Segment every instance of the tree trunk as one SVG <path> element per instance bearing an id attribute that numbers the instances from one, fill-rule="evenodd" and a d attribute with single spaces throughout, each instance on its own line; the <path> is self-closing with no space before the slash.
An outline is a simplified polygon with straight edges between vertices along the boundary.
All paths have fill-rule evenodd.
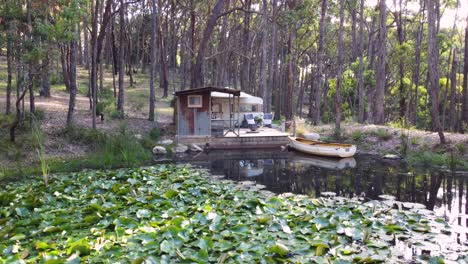
<path id="1" fill-rule="evenodd" d="M 419 100 L 419 94 L 418 90 L 420 79 L 420 75 L 421 53 L 421 47 L 423 34 L 424 14 L 424 10 L 423 6 L 421 9 L 422 15 L 422 17 L 419 23 L 415 51 L 415 67 L 410 87 L 411 90 L 414 83 L 415 87 L 415 91 L 413 107 L 414 108 L 412 112 L 413 112 L 414 117 L 410 120 L 413 120 L 414 125 L 417 125 L 417 120 Z M 421 5 L 423 5 L 423 0 L 421 0 Z"/>
<path id="2" fill-rule="evenodd" d="M 30 109 L 30 113 L 35 113 L 35 106 L 34 85 L 34 80 L 36 76 L 35 70 L 35 66 L 33 61 L 29 61 L 31 62 L 28 62 L 28 83 L 29 97 L 30 101 L 29 103 Z M 26 0 L 27 6 L 27 11 L 28 33 L 28 38 L 32 45 L 34 46 L 36 41 L 33 37 L 33 31 L 32 33 L 33 26 L 32 22 L 31 5 L 31 0 Z"/>
<path id="3" fill-rule="evenodd" d="M 378 59 L 376 73 L 376 87 L 374 100 L 375 104 L 374 107 L 375 111 L 374 120 L 376 124 L 382 124 L 385 122 L 384 105 L 384 97 L 386 81 L 386 41 L 387 37 L 386 24 L 387 15 L 386 14 L 387 10 L 385 0 L 380 0 L 379 5 L 380 12 L 379 21 L 379 42 Z"/>
<path id="4" fill-rule="evenodd" d="M 85 68 L 85 69 L 89 69 L 89 64 L 90 66 L 89 59 L 90 61 L 89 48 L 89 41 L 88 22 L 88 11 L 87 9 L 84 13 L 83 20 L 83 29 L 84 27 L 83 34 L 84 38 L 83 53 L 83 60 Z M 94 1 L 96 0 L 92 0 L 90 1 Z"/>
<path id="5" fill-rule="evenodd" d="M 160 65 L 159 70 L 160 74 L 159 79 L 160 89 L 163 89 L 163 98 L 167 98 L 168 94 L 168 83 L 167 70 L 166 53 L 166 49 L 165 36 L 163 35 L 162 24 L 162 19 L 159 19 L 158 24 L 157 22 L 158 38 L 159 53 Z M 159 6 L 163 6 L 160 0 L 159 1 Z"/>
<path id="6" fill-rule="evenodd" d="M 263 16 L 262 17 L 262 49 L 261 47 L 262 53 L 261 59 L 260 74 L 260 88 L 262 92 L 262 97 L 264 102 L 268 102 L 268 97 L 271 92 L 267 84 L 267 72 L 266 74 L 267 66 L 267 53 L 268 21 L 268 15 L 267 0 L 263 0 L 262 11 Z M 292 104 L 288 111 L 292 113 Z M 292 114 L 288 117 L 292 118 Z"/>
<path id="7" fill-rule="evenodd" d="M 438 96 L 439 92 L 439 71 L 438 67 L 439 59 L 439 54 L 437 44 L 436 18 L 435 15 L 435 5 L 434 0 L 427 0 L 428 20 L 428 77 L 430 88 L 431 109 L 432 123 L 433 130 L 438 132 L 441 144 L 445 144 L 445 138 L 442 129 L 440 121 L 439 108 L 439 100 Z"/>
<path id="8" fill-rule="evenodd" d="M 156 62 L 157 58 L 156 53 L 156 49 L 157 43 L 156 44 L 157 21 L 157 11 L 156 0 L 151 0 L 152 4 L 152 11 L 151 20 L 152 24 L 151 29 L 151 42 L 150 46 L 151 58 L 151 64 L 150 87 L 149 110 L 149 121 L 155 121 L 155 87 L 154 85 L 156 77 Z"/>
<path id="9" fill-rule="evenodd" d="M 463 83 L 462 104 L 462 118 L 464 125 L 460 126 L 462 128 L 462 132 L 465 132 L 466 129 L 468 129 L 468 17 L 467 17 L 465 30 L 464 53 L 464 61 L 463 76 L 464 74 Z"/>
<path id="10" fill-rule="evenodd" d="M 365 99 L 364 90 L 364 65 L 363 61 L 364 53 L 364 23 L 365 19 L 364 12 L 364 0 L 360 0 L 360 12 L 359 35 L 359 55 L 358 90 L 359 103 L 358 110 L 358 122 L 363 124 L 364 120 Z M 372 102 L 367 102 L 370 103 Z"/>
<path id="11" fill-rule="evenodd" d="M 335 120 L 335 135 L 341 135 L 340 128 L 341 122 L 341 91 L 343 80 L 342 76 L 343 70 L 343 41 L 344 7 L 345 3 L 344 0 L 340 0 L 340 18 L 338 36 L 338 66 L 337 81 L 336 94 L 335 111 L 336 115 Z"/>
<path id="12" fill-rule="evenodd" d="M 14 32 L 13 26 L 13 22 L 11 21 L 9 22 L 8 23 L 8 28 L 7 45 L 7 85 L 6 104 L 6 108 L 5 112 L 7 115 L 11 114 L 11 102 L 12 84 L 13 58 L 13 46 L 12 39 Z"/>
<path id="13" fill-rule="evenodd" d="M 399 71 L 399 115 L 400 119 L 403 119 L 405 115 L 406 99 L 406 94 L 404 90 L 405 65 L 405 58 L 400 54 L 399 63 L 398 65 Z M 405 35 L 403 22 L 402 15 L 402 11 L 403 7 L 402 4 L 402 0 L 399 0 L 397 9 L 394 13 L 395 20 L 397 29 L 397 34 L 398 44 L 401 48 L 405 41 Z M 394 0 L 394 6 L 396 6 L 396 0 Z"/>
<path id="14" fill-rule="evenodd" d="M 456 104 L 456 93 L 457 79 L 458 59 L 457 50 L 455 47 L 454 51 L 452 65 L 451 73 L 451 77 L 450 100 L 449 116 L 448 123 L 448 127 L 455 131 L 455 127 L 457 118 L 455 106 Z"/>
<path id="15" fill-rule="evenodd" d="M 50 74 L 49 70 L 50 62 L 50 57 L 49 52 L 46 52 L 45 57 L 43 60 L 42 65 L 42 79 L 40 92 L 40 96 L 46 97 L 50 97 L 51 96 L 50 91 Z"/>
<path id="16" fill-rule="evenodd" d="M 272 0 L 272 18 L 273 16 L 272 22 L 270 50 L 269 73 L 269 86 L 272 92 L 268 96 L 266 104 L 266 108 L 263 112 L 270 113 L 272 110 L 272 105 L 273 91 L 276 91 L 275 86 L 276 88 L 276 78 L 278 70 L 277 51 L 276 46 L 277 48 L 277 26 L 278 28 L 277 21 L 277 0 Z M 279 116 L 275 116 L 275 119 L 279 119 Z"/>
<path id="17" fill-rule="evenodd" d="M 371 23 L 371 27 L 369 31 L 369 42 L 368 49 L 369 65 L 369 69 L 373 70 L 375 69 L 374 64 L 375 57 L 374 50 L 375 41 L 374 34 L 375 27 L 376 23 L 376 19 L 373 15 Z M 367 107 L 367 119 L 366 117 L 367 122 L 372 123 L 374 122 L 374 114 L 373 116 L 374 110 L 374 94 L 375 90 L 373 86 L 371 85 L 367 85 L 367 102 L 368 100 Z"/>
<path id="18" fill-rule="evenodd" d="M 123 0 L 120 0 L 120 9 L 119 14 L 120 22 L 119 20 L 120 25 L 119 46 L 119 69 L 118 88 L 118 92 L 117 109 L 120 113 L 120 117 L 123 118 L 124 116 L 124 92 L 125 86 L 124 88 L 125 65 L 125 11 L 125 4 Z"/>
<path id="19" fill-rule="evenodd" d="M 67 116 L 67 125 L 68 127 L 72 126 L 74 122 L 74 118 L 75 102 L 77 91 L 77 79 L 76 72 L 77 60 L 76 39 L 73 39 L 70 43 L 70 58 L 69 71 L 70 89 L 69 106 Z"/>
<path id="20" fill-rule="evenodd" d="M 224 0 L 217 0 L 205 27 L 202 39 L 199 45 L 196 58 L 191 71 L 191 87 L 194 88 L 201 87 L 204 85 L 204 81 L 203 66 L 205 53 L 208 45 L 209 40 L 216 25 L 216 22 L 220 15 L 222 10 L 223 10 Z"/>
<path id="21" fill-rule="evenodd" d="M 242 46 L 244 55 L 241 60 L 242 61 L 241 74 L 240 82 L 241 88 L 242 90 L 247 91 L 249 86 L 249 68 L 250 60 L 248 57 L 249 51 L 250 31 L 250 27 L 251 13 L 249 12 L 245 12 L 244 15 L 243 25 L 242 40 Z M 245 1 L 246 5 L 246 10 L 250 12 L 251 4 L 251 0 L 247 0 Z"/>
<path id="22" fill-rule="evenodd" d="M 322 83 L 323 77 L 323 68 L 324 52 L 324 48 L 326 28 L 326 23 L 325 18 L 326 20 L 327 6 L 327 0 L 321 0 L 321 15 L 319 25 L 319 40 L 317 54 L 317 70 L 315 82 L 315 98 L 313 118 L 313 124 L 316 125 L 320 123 L 321 115 L 320 111 L 321 105 L 322 89 L 323 81 Z"/>

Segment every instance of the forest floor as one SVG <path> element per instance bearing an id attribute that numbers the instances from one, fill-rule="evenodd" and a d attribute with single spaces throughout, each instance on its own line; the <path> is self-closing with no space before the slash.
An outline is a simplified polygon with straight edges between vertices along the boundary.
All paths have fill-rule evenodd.
<path id="1" fill-rule="evenodd" d="M 348 123 L 342 123 L 342 140 L 349 143 L 357 144 L 362 153 L 383 155 L 386 154 L 401 154 L 403 145 L 407 143 L 408 151 L 412 151 L 436 149 L 440 148 L 440 139 L 436 132 L 414 129 L 415 128 L 408 129 L 388 126 L 368 124 Z M 448 144 L 445 148 L 463 148 L 464 145 L 468 152 L 468 134 L 451 133 L 445 132 L 444 134 Z M 323 140 L 331 140 L 335 139 L 333 135 L 334 131 L 334 124 L 328 124 L 313 127 L 307 126 L 308 130 L 319 134 Z"/>
<path id="2" fill-rule="evenodd" d="M 97 119 L 97 129 L 104 133 L 114 132 L 123 124 L 136 135 L 146 136 L 155 126 L 164 131 L 170 132 L 173 114 L 173 110 L 170 106 L 172 95 L 167 98 L 162 98 L 163 90 L 157 89 L 156 122 L 148 121 L 149 79 L 149 73 L 134 73 L 134 84 L 132 88 L 127 75 L 125 79 L 125 120 L 116 118 L 115 101 L 112 95 L 113 86 L 112 69 L 106 69 L 104 74 L 103 89 L 107 96 L 103 97 L 108 101 L 104 113 L 104 121 Z M 41 129 L 45 136 L 44 147 L 48 158 L 59 158 L 63 160 L 75 159 L 87 156 L 92 150 L 89 145 L 69 140 L 63 133 L 65 128 L 68 108 L 69 95 L 63 84 L 51 84 L 51 98 L 36 96 L 35 101 L 36 107 L 41 119 Z M 74 119 L 77 128 L 92 128 L 92 114 L 88 97 L 86 96 L 88 88 L 88 71 L 83 68 L 78 68 L 78 91 Z M 6 106 L 6 86 L 7 74 L 5 58 L 0 56 L 0 113 L 4 114 Z M 24 148 L 21 162 L 25 165 L 37 162 L 37 155 L 32 149 Z M 14 112 L 14 100 L 16 100 L 16 85 L 14 80 L 13 85 L 12 111 Z M 7 166 L 12 162 L 0 158 L 0 165 Z M 25 97 L 25 109 L 29 109 L 29 98 Z M 53 76 L 60 75 L 60 71 L 55 74 L 51 74 L 51 83 L 55 82 Z M 6 135 L 1 135 L 0 140 L 6 140 Z"/>

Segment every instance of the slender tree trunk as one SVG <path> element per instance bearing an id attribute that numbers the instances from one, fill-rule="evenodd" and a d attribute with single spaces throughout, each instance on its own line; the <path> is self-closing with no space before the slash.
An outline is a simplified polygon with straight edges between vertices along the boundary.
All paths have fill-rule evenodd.
<path id="1" fill-rule="evenodd" d="M 462 104 L 462 115 L 463 125 L 459 127 L 463 128 L 462 129 L 462 132 L 465 132 L 468 127 L 468 18 L 467 16 L 465 31 L 464 52 L 464 61 L 463 76 L 464 74 L 463 83 Z"/>
<path id="2" fill-rule="evenodd" d="M 399 116 L 402 120 L 405 116 L 406 98 L 406 94 L 404 90 L 405 67 L 405 58 L 402 56 L 400 56 L 399 65 L 399 97 L 400 95 L 399 104 Z M 400 47 L 404 45 L 405 39 L 405 35 L 403 22 L 402 15 L 402 11 L 403 7 L 402 4 L 402 0 L 399 0 L 399 5 L 398 10 L 394 13 L 397 29 L 398 43 Z M 396 7 L 396 0 L 394 0 L 394 4 Z"/>
<path id="3" fill-rule="evenodd" d="M 49 52 L 46 52 L 45 56 L 42 63 L 42 79 L 40 92 L 40 96 L 46 97 L 50 97 L 51 96 L 50 91 L 50 74 L 49 70 L 50 64 L 50 57 Z"/>
<path id="4" fill-rule="evenodd" d="M 100 0 L 91 0 L 92 23 L 91 38 L 91 56 L 90 87 L 92 102 L 91 107 L 92 105 L 92 125 L 93 129 L 96 129 L 96 115 L 97 93 L 97 77 L 98 71 L 97 73 L 98 61 L 98 21 Z"/>
<path id="5" fill-rule="evenodd" d="M 273 91 L 275 91 L 276 83 L 276 79 L 278 66 L 277 55 L 277 26 L 278 28 L 277 21 L 277 0 L 272 0 L 272 22 L 270 50 L 269 73 L 269 88 L 271 89 L 271 93 L 268 96 L 266 104 L 266 109 L 264 109 L 264 112 L 269 113 L 272 111 L 272 105 Z M 279 119 L 279 116 L 275 116 L 275 119 Z"/>
<path id="6" fill-rule="evenodd" d="M 35 113 L 35 104 L 34 87 L 34 83 L 35 75 L 36 75 L 34 62 L 30 61 L 28 64 L 28 85 L 29 95 L 30 103 L 29 101 L 30 111 L 31 113 Z M 36 41 L 33 37 L 33 33 L 32 31 L 33 27 L 32 23 L 31 4 L 31 0 L 26 0 L 27 6 L 27 11 L 28 33 L 28 38 L 30 42 L 31 40 L 32 45 L 34 45 Z"/>
<path id="7" fill-rule="evenodd" d="M 456 104 L 456 92 L 457 80 L 458 58 L 457 50 L 455 47 L 454 51 L 452 64 L 451 75 L 451 80 L 450 97 L 450 101 L 449 116 L 448 125 L 454 132 L 457 118 L 455 106 Z"/>
<path id="8" fill-rule="evenodd" d="M 154 85 L 156 77 L 156 62 L 157 58 L 156 53 L 156 48 L 157 44 L 156 42 L 157 22 L 157 11 L 156 0 L 151 0 L 152 6 L 152 11 L 151 20 L 152 24 L 151 29 L 151 42 L 150 46 L 151 58 L 151 64 L 150 87 L 149 110 L 149 121 L 155 121 L 155 87 Z"/>
<path id="9" fill-rule="evenodd" d="M 317 55 L 317 70 L 315 82 L 315 100 L 313 118 L 313 122 L 315 125 L 319 124 L 321 119 L 321 115 L 320 111 L 321 105 L 323 78 L 323 68 L 324 52 L 324 48 L 326 28 L 327 1 L 328 0 L 321 0 L 321 15 L 319 25 L 319 39 Z"/>
<path id="10" fill-rule="evenodd" d="M 380 12 L 379 21 L 379 43 L 378 58 L 376 78 L 376 86 L 374 102 L 375 116 L 374 116 L 376 124 L 382 124 L 385 122 L 384 105 L 384 97 L 386 81 L 386 46 L 387 32 L 386 27 L 387 11 L 386 4 L 385 0 L 380 0 L 379 5 Z"/>
<path id="11" fill-rule="evenodd" d="M 375 70 L 374 60 L 375 60 L 374 48 L 375 42 L 374 33 L 376 22 L 376 18 L 374 17 L 376 16 L 372 17 L 371 26 L 369 33 L 369 44 L 368 49 L 369 65 L 369 69 L 374 70 Z M 367 122 L 372 123 L 374 122 L 374 99 L 375 95 L 374 94 L 375 90 L 373 86 L 371 85 L 367 85 L 367 102 L 368 100 L 367 109 L 367 119 L 366 117 Z"/>
<path id="12" fill-rule="evenodd" d="M 428 76 L 430 88 L 431 109 L 432 123 L 433 130 L 438 132 L 441 144 L 445 144 L 445 139 L 440 121 L 439 108 L 439 100 L 438 96 L 439 92 L 439 71 L 438 67 L 439 59 L 439 54 L 437 44 L 436 18 L 435 13 L 435 5 L 434 0 L 427 0 L 428 20 Z"/>
<path id="13" fill-rule="evenodd" d="M 75 102 L 77 91 L 77 79 L 76 72 L 77 60 L 76 39 L 73 39 L 70 44 L 70 65 L 69 69 L 70 89 L 69 106 L 67 116 L 67 126 L 72 126 L 74 122 L 74 118 Z M 81 53 L 81 49 L 79 52 Z"/>
<path id="14" fill-rule="evenodd" d="M 158 39 L 159 53 L 160 65 L 159 69 L 160 75 L 160 89 L 163 89 L 163 98 L 167 98 L 168 94 L 168 81 L 167 72 L 166 51 L 166 45 L 165 38 L 163 34 L 162 25 L 162 19 L 159 19 L 157 27 L 158 33 Z M 158 1 L 160 7 L 162 4 L 160 0 L 159 3 Z"/>
<path id="15" fill-rule="evenodd" d="M 244 15 L 243 25 L 242 38 L 242 45 L 244 56 L 242 56 L 241 79 L 240 77 L 241 88 L 242 90 L 247 91 L 249 86 L 249 68 L 250 60 L 248 57 L 249 52 L 250 30 L 251 13 L 249 12 L 245 12 Z M 246 10 L 250 12 L 251 4 L 251 0 L 247 0 L 245 1 L 246 5 Z"/>
<path id="16" fill-rule="evenodd" d="M 260 88 L 262 92 L 262 97 L 264 101 L 268 103 L 268 97 L 271 92 L 267 84 L 267 72 L 266 74 L 267 66 L 267 54 L 268 22 L 268 15 L 267 0 L 263 0 L 262 11 L 262 49 L 261 47 L 262 53 L 261 59 L 260 74 Z M 291 108 L 288 112 L 292 112 L 292 105 Z M 292 114 L 288 117 L 292 118 Z"/>
<path id="17" fill-rule="evenodd" d="M 414 107 L 413 113 L 414 115 L 414 124 L 417 125 L 418 114 L 419 98 L 419 89 L 420 75 L 421 53 L 421 48 L 423 35 L 424 17 L 424 9 L 421 11 L 423 12 L 422 16 L 423 16 L 419 24 L 416 47 L 415 54 L 416 52 L 416 59 L 415 57 L 416 67 L 413 77 L 415 86 Z M 424 0 L 421 0 L 421 1 L 423 5 Z"/>
<path id="18" fill-rule="evenodd" d="M 345 3 L 344 0 L 340 0 L 340 18 L 338 36 L 338 66 L 337 81 L 336 94 L 335 111 L 336 115 L 335 120 L 335 135 L 341 135 L 341 92 L 343 80 L 342 76 L 343 72 L 343 53 L 342 55 L 343 49 L 343 41 L 344 7 Z"/>
<path id="19" fill-rule="evenodd" d="M 125 86 L 124 88 L 125 65 L 125 28 L 125 4 L 123 0 L 120 0 L 120 9 L 119 13 L 120 19 L 119 23 L 120 23 L 119 49 L 119 64 L 118 92 L 117 109 L 120 113 L 120 117 L 123 118 L 124 116 L 124 92 Z"/>
<path id="20" fill-rule="evenodd" d="M 88 11 L 86 6 L 86 11 L 84 12 L 83 21 L 83 29 L 84 27 L 83 34 L 84 38 L 83 56 L 83 60 L 85 68 L 85 69 L 89 69 L 89 64 L 90 66 L 89 59 L 90 61 L 89 48 L 89 40 L 88 21 Z M 90 1 L 94 1 L 96 0 L 92 0 Z"/>
<path id="21" fill-rule="evenodd" d="M 8 24 L 8 28 L 7 45 L 7 85 L 6 104 L 6 108 L 5 112 L 7 115 L 11 114 L 11 102 L 12 86 L 12 82 L 13 60 L 13 43 L 12 39 L 14 32 L 13 26 L 13 22 L 9 20 Z"/>
<path id="22" fill-rule="evenodd" d="M 364 54 L 364 23 L 365 19 L 364 12 L 364 0 L 360 0 L 360 11 L 359 34 L 359 55 L 358 90 L 359 101 L 358 112 L 358 122 L 363 124 L 364 120 L 365 101 L 364 88 L 364 64 L 363 60 Z M 372 102 L 367 102 L 370 103 Z"/>

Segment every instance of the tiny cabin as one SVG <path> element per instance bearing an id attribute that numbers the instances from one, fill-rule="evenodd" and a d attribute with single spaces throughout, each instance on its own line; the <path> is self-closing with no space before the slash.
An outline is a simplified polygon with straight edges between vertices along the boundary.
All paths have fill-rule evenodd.
<path id="1" fill-rule="evenodd" d="M 239 122 L 234 119 L 240 116 L 239 113 L 235 114 L 234 109 L 239 110 L 241 93 L 240 90 L 218 87 L 204 87 L 200 88 L 179 91 L 175 92 L 176 100 L 176 115 L 177 137 L 205 137 L 215 135 L 223 134 L 226 127 L 229 132 L 235 132 L 235 129 Z M 211 95 L 214 93 L 218 95 L 223 95 L 223 98 L 215 98 Z"/>

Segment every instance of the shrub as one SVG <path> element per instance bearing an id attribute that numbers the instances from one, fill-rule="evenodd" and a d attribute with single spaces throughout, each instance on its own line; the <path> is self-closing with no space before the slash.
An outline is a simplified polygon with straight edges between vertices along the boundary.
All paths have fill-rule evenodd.
<path id="1" fill-rule="evenodd" d="M 465 154 L 467 150 L 466 147 L 467 149 L 467 144 L 465 143 L 457 143 L 459 144 L 455 144 L 455 146 L 458 152 L 463 155 L 464 154 Z"/>
<path id="2" fill-rule="evenodd" d="M 149 134 L 150 138 L 156 141 L 158 141 L 160 139 L 161 135 L 162 134 L 160 129 L 158 127 L 154 127 L 150 130 Z"/>
<path id="3" fill-rule="evenodd" d="M 107 166 L 112 167 L 116 165 L 120 165 L 131 166 L 147 161 L 151 156 L 150 152 L 144 149 L 144 148 L 138 141 L 135 137 L 133 133 L 128 128 L 126 124 L 122 124 L 116 134 L 111 135 L 106 138 L 104 146 L 102 148 L 102 157 L 103 163 Z"/>
<path id="4" fill-rule="evenodd" d="M 378 129 L 373 131 L 372 134 L 382 140 L 386 140 L 384 141 L 391 139 L 392 137 L 391 133 L 386 129 L 382 128 L 378 128 Z"/>
<path id="5" fill-rule="evenodd" d="M 360 142 L 362 141 L 364 137 L 364 133 L 362 131 L 356 130 L 357 131 L 353 131 L 351 135 L 352 140 L 356 142 Z"/>

